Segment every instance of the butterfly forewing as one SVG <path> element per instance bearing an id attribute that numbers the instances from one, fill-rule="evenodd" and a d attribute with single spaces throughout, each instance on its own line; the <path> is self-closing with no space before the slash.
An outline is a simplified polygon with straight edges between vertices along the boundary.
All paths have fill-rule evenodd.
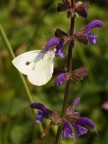
<path id="1" fill-rule="evenodd" d="M 34 65 L 34 61 L 36 56 L 38 56 L 41 51 L 42 50 L 33 50 L 35 51 L 26 52 L 16 57 L 12 62 L 15 67 L 22 73 L 26 75 L 28 75 L 29 72 L 33 69 Z"/>

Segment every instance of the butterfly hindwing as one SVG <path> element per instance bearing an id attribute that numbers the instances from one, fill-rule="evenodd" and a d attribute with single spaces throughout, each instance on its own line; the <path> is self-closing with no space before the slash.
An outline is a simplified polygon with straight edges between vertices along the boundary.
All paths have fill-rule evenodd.
<path id="1" fill-rule="evenodd" d="M 41 61 L 37 62 L 36 62 L 37 60 L 35 59 L 35 65 L 33 70 L 29 72 L 31 73 L 28 74 L 28 78 L 31 83 L 35 85 L 39 85 L 38 86 L 46 84 L 50 79 L 51 79 L 53 71 L 53 66 L 55 54 L 53 50 L 52 50 L 48 51 L 48 52 L 44 54 L 43 58 L 39 60 Z"/>

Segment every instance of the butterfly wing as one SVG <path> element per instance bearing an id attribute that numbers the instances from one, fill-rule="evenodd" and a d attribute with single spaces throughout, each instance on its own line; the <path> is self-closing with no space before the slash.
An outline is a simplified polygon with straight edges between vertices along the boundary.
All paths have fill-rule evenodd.
<path id="1" fill-rule="evenodd" d="M 35 85 L 40 86 L 45 84 L 51 79 L 53 71 L 53 67 L 55 54 L 55 50 L 53 49 L 51 49 L 51 50 L 46 53 L 45 54 L 42 50 L 43 56 L 40 56 L 40 60 L 38 60 L 38 57 L 36 57 L 34 63 L 35 63 L 34 68 L 30 71 L 28 75 L 28 79 L 31 83 Z"/>
<path id="2" fill-rule="evenodd" d="M 34 67 L 34 61 L 37 55 L 38 56 L 40 53 L 41 55 L 41 50 L 33 50 L 35 51 L 26 52 L 16 57 L 12 62 L 15 67 L 22 73 L 26 75 L 28 75 L 30 72 Z"/>

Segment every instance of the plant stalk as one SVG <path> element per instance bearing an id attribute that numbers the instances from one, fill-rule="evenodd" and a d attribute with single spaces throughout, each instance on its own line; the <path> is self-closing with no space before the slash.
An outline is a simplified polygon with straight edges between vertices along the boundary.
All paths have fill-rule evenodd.
<path id="1" fill-rule="evenodd" d="M 71 85 L 68 81 L 66 84 L 66 85 L 64 97 L 62 111 L 61 117 L 63 118 L 64 116 L 65 118 L 67 106 L 70 98 Z M 73 48 L 71 44 L 69 44 L 68 53 L 67 68 L 67 72 L 71 72 L 72 70 L 72 50 Z M 57 132 L 55 144 L 60 144 L 62 132 L 62 129 L 60 125 L 58 128 L 58 131 Z M 75 19 L 74 15 L 71 19 L 70 26 L 70 37 L 73 36 L 74 32 L 74 23 Z M 71 0 L 71 6 L 73 9 L 74 5 L 74 0 Z"/>
<path id="2" fill-rule="evenodd" d="M 15 57 L 15 55 L 12 48 L 6 35 L 1 25 L 0 26 L 0 34 L 3 41 L 6 47 L 9 52 L 9 53 L 13 60 Z M 29 101 L 31 105 L 33 102 L 33 100 L 30 92 L 26 82 L 23 75 L 19 72 L 19 75 L 20 77 L 25 90 Z M 42 135 L 44 135 L 44 131 L 42 126 L 43 125 L 39 124 L 39 128 Z M 33 111 L 36 115 L 36 111 L 34 110 Z"/>

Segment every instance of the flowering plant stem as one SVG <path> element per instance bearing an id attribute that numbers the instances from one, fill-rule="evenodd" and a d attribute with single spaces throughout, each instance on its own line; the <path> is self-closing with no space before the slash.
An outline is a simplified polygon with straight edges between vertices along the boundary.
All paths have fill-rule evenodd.
<path id="1" fill-rule="evenodd" d="M 12 58 L 15 58 L 15 55 L 11 46 L 5 33 L 1 25 L 0 26 L 0 34 L 3 41 L 10 54 Z M 19 75 L 20 77 L 25 90 L 29 101 L 31 105 L 33 102 L 33 100 L 29 90 L 26 82 L 23 75 L 19 72 Z M 44 135 L 44 131 L 42 126 L 40 122 L 39 127 L 40 131 L 42 135 Z M 35 112 L 37 111 L 33 110 L 34 113 L 37 113 Z"/>
<path id="2" fill-rule="evenodd" d="M 65 118 L 67 106 L 69 101 L 70 96 L 71 86 L 70 82 L 67 82 L 66 85 L 65 91 L 63 104 L 61 117 L 63 118 L 64 116 Z M 68 55 L 67 68 L 67 72 L 71 72 L 72 70 L 72 52 L 73 46 L 72 48 L 71 42 L 68 49 Z M 62 131 L 61 129 L 61 125 L 60 127 L 59 125 L 56 138 L 55 144 L 60 144 Z M 70 28 L 70 34 L 69 32 L 70 36 L 73 36 L 74 32 L 74 22 L 75 18 L 74 15 L 71 19 Z M 73 9 L 74 5 L 74 0 L 71 0 L 71 6 Z"/>

